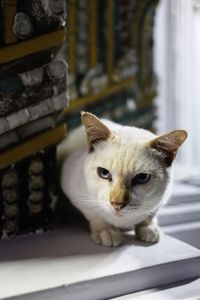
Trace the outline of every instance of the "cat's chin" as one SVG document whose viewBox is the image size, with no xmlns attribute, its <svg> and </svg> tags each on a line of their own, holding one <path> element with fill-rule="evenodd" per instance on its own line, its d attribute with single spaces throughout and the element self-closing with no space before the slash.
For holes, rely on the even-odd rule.
<svg viewBox="0 0 200 300">
<path fill-rule="evenodd" d="M 112 216 L 121 218 L 130 215 L 128 214 L 132 214 L 134 213 L 134 209 L 133 209 L 129 211 L 123 209 L 119 210 L 114 210 L 116 209 L 112 208 L 108 211 L 105 211 L 105 213 L 109 213 L 111 217 Z"/>
<path fill-rule="evenodd" d="M 113 214 L 118 217 L 123 217 L 125 214 L 124 215 L 123 211 L 114 211 Z"/>
<path fill-rule="evenodd" d="M 112 212 L 114 216 L 121 217 L 125 217 L 130 215 L 132 216 L 137 213 L 137 215 L 139 214 L 137 209 L 136 211 L 133 207 L 133 209 L 126 211 L 128 210 L 123 210 L 123 209 L 118 211 L 114 210 Z"/>
</svg>

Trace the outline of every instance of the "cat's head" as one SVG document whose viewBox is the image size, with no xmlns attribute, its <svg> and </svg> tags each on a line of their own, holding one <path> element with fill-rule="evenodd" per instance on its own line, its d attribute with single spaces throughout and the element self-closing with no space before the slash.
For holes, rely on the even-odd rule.
<svg viewBox="0 0 200 300">
<path fill-rule="evenodd" d="M 122 127 L 117 125 L 113 127 L 102 121 L 95 116 L 86 112 L 82 112 L 82 122 L 85 128 L 88 140 L 88 152 L 84 166 L 86 182 L 90 193 L 97 202 L 91 205 L 97 205 L 101 211 L 110 212 L 116 215 L 121 215 L 135 212 L 150 213 L 156 210 L 159 206 L 169 181 L 170 168 L 175 157 L 178 149 L 187 137 L 187 133 L 183 130 L 176 130 L 161 136 L 157 136 L 146 130 L 126 126 Z"/>
</svg>

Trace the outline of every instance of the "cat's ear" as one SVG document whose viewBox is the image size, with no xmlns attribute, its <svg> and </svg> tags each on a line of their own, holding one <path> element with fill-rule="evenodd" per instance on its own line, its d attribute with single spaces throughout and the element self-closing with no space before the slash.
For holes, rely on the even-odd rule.
<svg viewBox="0 0 200 300">
<path fill-rule="evenodd" d="M 94 115 L 90 113 L 86 112 L 81 112 L 81 117 L 82 123 L 84 126 L 85 127 L 88 139 L 89 147 L 89 151 L 91 151 L 94 149 L 94 145 L 95 143 L 107 140 L 111 135 L 112 134 L 110 130 Z"/>
<path fill-rule="evenodd" d="M 168 166 L 170 166 L 175 158 L 176 156 L 176 154 L 179 148 L 187 138 L 187 132 L 184 130 L 177 130 L 173 131 L 158 137 L 151 141 L 150 144 L 153 149 L 155 149 L 161 154 L 165 161 Z"/>
</svg>

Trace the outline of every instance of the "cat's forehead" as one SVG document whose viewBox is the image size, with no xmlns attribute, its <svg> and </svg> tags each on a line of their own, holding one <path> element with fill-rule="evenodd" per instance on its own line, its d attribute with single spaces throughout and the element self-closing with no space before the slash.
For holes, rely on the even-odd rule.
<svg viewBox="0 0 200 300">
<path fill-rule="evenodd" d="M 124 142 L 126 141 L 132 143 L 136 142 L 137 143 L 139 141 L 150 140 L 156 137 L 153 133 L 147 130 L 135 127 L 125 126 L 121 126 L 113 130 L 113 132 L 116 138 L 119 142 Z"/>
<path fill-rule="evenodd" d="M 149 150 L 144 141 L 134 141 L 130 140 L 126 142 L 124 140 L 118 141 L 117 140 L 109 143 L 105 143 L 102 147 L 98 148 L 95 154 L 95 159 L 94 159 L 97 164 L 101 164 L 101 166 L 109 169 L 114 170 L 119 173 L 127 174 L 133 171 L 137 172 L 142 170 L 145 171 L 156 168 L 154 159 L 151 159 L 150 148 Z"/>
</svg>

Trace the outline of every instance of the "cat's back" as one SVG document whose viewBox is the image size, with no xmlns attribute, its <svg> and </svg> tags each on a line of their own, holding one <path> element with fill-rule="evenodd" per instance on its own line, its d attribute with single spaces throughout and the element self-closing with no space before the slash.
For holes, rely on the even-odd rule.
<svg viewBox="0 0 200 300">
<path fill-rule="evenodd" d="M 66 158 L 67 157 L 75 152 L 76 150 L 81 149 L 86 149 L 87 145 L 87 140 L 85 131 L 83 127 L 84 126 L 81 126 L 77 128 L 72 130 L 62 142 L 58 145 L 57 150 L 57 161 L 58 165 L 61 165 Z"/>
</svg>

